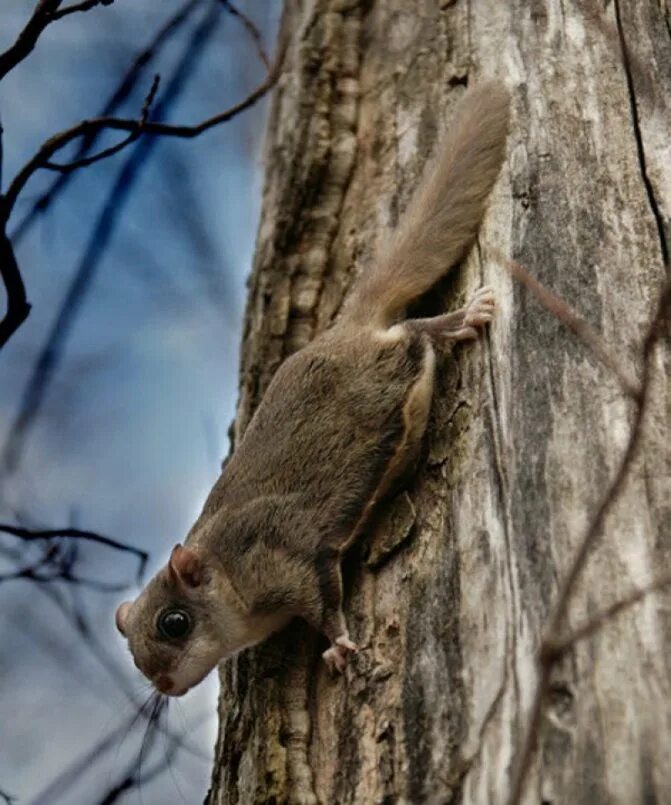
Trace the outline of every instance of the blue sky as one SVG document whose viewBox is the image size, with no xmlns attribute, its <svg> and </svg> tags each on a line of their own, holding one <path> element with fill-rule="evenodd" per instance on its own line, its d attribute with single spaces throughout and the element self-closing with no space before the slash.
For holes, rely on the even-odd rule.
<svg viewBox="0 0 671 805">
<path fill-rule="evenodd" d="M 16 470 L 0 477 L 0 519 L 14 522 L 18 514 L 45 528 L 76 524 L 134 544 L 150 552 L 150 573 L 162 563 L 172 544 L 182 539 L 200 508 L 228 448 L 227 429 L 234 415 L 242 315 L 260 205 L 265 102 L 196 140 L 161 140 L 141 159 L 140 172 L 100 261 Z M 0 731 L 0 788 L 30 803 L 69 762 L 74 762 L 119 721 L 128 705 L 125 694 L 61 615 L 44 590 L 22 580 L 0 584 Z M 182 4 L 169 0 L 119 0 L 114 5 L 70 16 L 48 27 L 33 53 L 0 84 L 0 115 L 4 129 L 4 185 L 50 134 L 95 114 L 152 32 Z M 131 151 L 80 171 L 57 202 L 22 239 L 16 251 L 33 307 L 30 318 L 0 355 L 0 443 L 5 443 L 27 382 L 113 184 Z M 172 122 L 195 122 L 239 100 L 263 79 L 264 71 L 241 24 L 222 11 L 193 63 L 191 72 L 166 116 Z M 206 760 L 181 752 L 173 763 L 177 783 L 168 774 L 142 788 L 142 803 L 181 801 L 180 785 L 191 802 L 198 801 L 209 780 L 208 756 L 215 734 L 215 676 L 169 712 L 171 727 L 189 732 L 189 741 Z M 80 600 L 98 640 L 133 691 L 144 688 L 110 620 L 119 595 L 85 592 Z M 139 744 L 134 733 L 78 782 L 80 788 L 48 797 L 51 802 L 95 803 L 106 773 L 113 782 Z M 183 54 L 188 36 L 212 7 L 205 0 L 189 25 L 159 55 L 120 114 L 135 117 L 155 71 L 161 73 L 163 89 Z M 129 557 L 87 548 L 83 563 L 88 575 L 113 581 L 133 578 L 133 564 Z M 23 0 L 6 0 L 0 9 L 0 50 L 12 42 L 33 6 Z M 272 50 L 280 2 L 238 2 L 261 27 L 267 47 Z M 15 227 L 54 174 L 39 174 L 26 186 L 11 220 Z M 11 568 L 11 559 L 0 554 L 0 573 Z M 141 801 L 135 791 L 119 802 Z M 13 547 L 12 539 L 1 538 L 0 546 Z"/>
</svg>

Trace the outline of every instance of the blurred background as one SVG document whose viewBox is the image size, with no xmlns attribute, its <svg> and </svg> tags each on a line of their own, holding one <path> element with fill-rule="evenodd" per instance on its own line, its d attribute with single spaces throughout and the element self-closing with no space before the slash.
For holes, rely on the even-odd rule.
<svg viewBox="0 0 671 805">
<path fill-rule="evenodd" d="M 0 523 L 25 530 L 86 528 L 148 553 L 147 578 L 164 562 L 172 545 L 183 538 L 196 517 L 228 451 L 227 431 L 234 414 L 246 275 L 250 272 L 261 194 L 265 98 L 250 109 L 195 139 L 142 138 L 112 157 L 64 176 L 42 170 L 27 183 L 7 226 L 33 307 L 30 316 L 0 353 Z M 29 541 L 5 529 L 0 540 L 0 798 L 24 803 L 201 802 L 207 789 L 216 730 L 217 674 L 163 712 L 159 729 L 145 736 L 147 718 L 137 709 L 149 692 L 112 624 L 116 603 L 137 593 L 138 555 L 71 538 Z M 115 116 L 137 118 L 155 73 L 162 76 L 151 118 L 192 124 L 240 101 L 268 74 L 256 41 L 236 9 L 253 21 L 272 60 L 280 0 L 237 0 L 233 6 L 221 0 L 118 0 L 55 20 L 41 35 L 33 52 L 0 82 L 3 189 L 48 136 L 107 109 Z M 12 45 L 38 1 L 4 0 L 0 7 L 0 52 Z M 59 163 L 75 158 L 80 141 L 57 155 Z M 94 152 L 120 139 L 106 134 L 94 145 Z"/>
</svg>

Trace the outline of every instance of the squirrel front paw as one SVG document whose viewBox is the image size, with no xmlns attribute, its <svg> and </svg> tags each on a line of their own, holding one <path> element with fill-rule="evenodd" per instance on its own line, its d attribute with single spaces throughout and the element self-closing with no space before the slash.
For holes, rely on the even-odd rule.
<svg viewBox="0 0 671 805">
<path fill-rule="evenodd" d="M 344 673 L 350 655 L 358 653 L 358 648 L 356 644 L 351 641 L 347 635 L 343 635 L 335 639 L 335 640 L 329 649 L 328 649 L 321 655 L 332 673 Z"/>
</svg>

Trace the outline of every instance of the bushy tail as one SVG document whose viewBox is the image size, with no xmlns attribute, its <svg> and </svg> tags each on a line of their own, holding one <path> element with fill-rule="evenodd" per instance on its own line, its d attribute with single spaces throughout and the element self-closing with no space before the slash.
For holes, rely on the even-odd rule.
<svg viewBox="0 0 671 805">
<path fill-rule="evenodd" d="M 486 82 L 469 91 L 459 103 L 446 138 L 435 157 L 428 163 L 422 182 L 405 212 L 401 223 L 373 267 L 360 278 L 343 308 L 343 321 L 387 327 L 397 319 L 404 309 L 433 285 L 463 256 L 473 243 L 483 216 L 487 198 L 497 178 L 504 156 L 509 120 L 510 99 L 507 90 L 499 82 Z"/>
</svg>

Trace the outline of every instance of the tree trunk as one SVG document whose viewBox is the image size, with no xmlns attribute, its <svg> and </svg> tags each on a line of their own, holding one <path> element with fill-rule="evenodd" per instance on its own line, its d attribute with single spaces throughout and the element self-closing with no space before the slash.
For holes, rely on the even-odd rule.
<svg viewBox="0 0 671 805">
<path fill-rule="evenodd" d="M 667 211 L 671 204 L 671 55 L 669 10 L 658 0 L 600 3 L 591 0 L 443 0 L 287 0 L 282 28 L 291 45 L 270 114 L 264 203 L 246 318 L 236 439 L 240 436 L 279 363 L 330 323 L 355 275 L 367 269 L 380 239 L 395 225 L 464 85 L 499 76 L 512 89 L 514 110 L 507 160 L 474 252 L 427 302 L 427 310 L 454 306 L 481 283 L 496 287 L 499 315 L 484 338 L 442 357 L 425 458 L 408 492 L 398 498 L 346 563 L 346 611 L 352 635 L 362 649 L 344 677 L 332 679 L 320 659 L 322 639 L 300 624 L 221 667 L 220 728 L 209 803 L 298 802 L 345 803 L 506 802 L 537 682 L 536 654 L 545 624 L 584 531 L 621 458 L 631 427 L 633 406 L 595 357 L 508 275 L 492 254 L 495 248 L 511 256 L 576 309 L 609 342 L 632 374 L 641 376 L 641 345 L 665 277 Z M 575 648 L 554 672 L 523 801 L 530 803 L 671 803 L 670 599 L 659 593 L 623 613 Z M 585 569 L 569 611 L 573 627 L 670 566 L 671 502 L 669 354 L 660 348 L 655 354 L 655 378 L 645 447 Z M 620 31 L 630 57 L 623 60 Z"/>
</svg>

